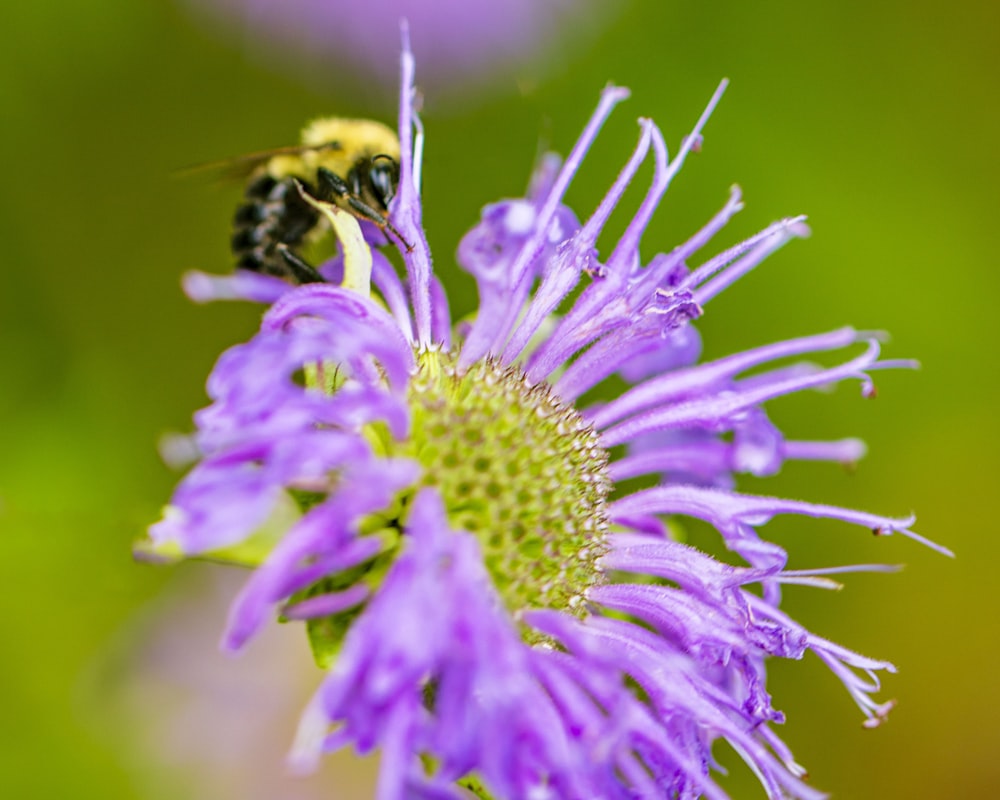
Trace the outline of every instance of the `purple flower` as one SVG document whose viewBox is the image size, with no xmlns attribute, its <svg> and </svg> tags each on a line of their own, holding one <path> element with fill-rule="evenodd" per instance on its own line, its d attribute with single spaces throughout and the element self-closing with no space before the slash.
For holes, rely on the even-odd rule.
<svg viewBox="0 0 1000 800">
<path fill-rule="evenodd" d="M 332 797 L 362 797 L 358 776 L 342 774 L 344 765 L 350 767 L 350 755 L 330 760 L 306 780 L 289 773 L 283 760 L 302 705 L 306 703 L 315 681 L 315 667 L 300 637 L 302 632 L 289 626 L 267 625 L 255 647 L 235 661 L 212 648 L 225 609 L 239 587 L 239 572 L 205 567 L 187 572 L 150 606 L 143 609 L 120 634 L 122 644 L 108 649 L 97 662 L 92 692 L 93 718 L 114 722 L 106 732 L 109 746 L 130 757 L 122 760 L 133 775 L 133 796 L 147 798 L 176 796 L 191 800 L 238 798 L 245 800 L 319 800 Z"/>
<path fill-rule="evenodd" d="M 252 52 L 266 54 L 268 63 L 298 64 L 313 80 L 331 74 L 330 64 L 349 69 L 384 88 L 395 87 L 398 40 L 396 20 L 406 17 L 413 28 L 413 51 L 421 63 L 423 83 L 442 89 L 466 89 L 539 57 L 561 39 L 578 38 L 623 3 L 587 0 L 345 0 L 212 0 L 206 4 L 188 1 L 199 15 L 219 16 L 222 30 L 243 27 L 254 42 Z"/>
<path fill-rule="evenodd" d="M 422 131 L 413 111 L 413 58 L 405 49 L 400 110 L 401 175 L 391 220 L 408 244 L 402 280 L 381 253 L 345 240 L 338 262 L 324 268 L 344 281 L 293 287 L 257 275 L 187 279 L 198 299 L 233 297 L 270 301 L 259 335 L 222 355 L 208 383 L 213 404 L 196 416 L 199 461 L 182 482 L 163 520 L 150 529 L 153 551 L 227 558 L 255 568 L 231 610 L 225 646 L 242 647 L 276 607 L 288 619 L 304 619 L 317 661 L 329 670 L 302 722 L 292 761 L 307 768 L 324 752 L 352 744 L 359 752 L 382 751 L 379 798 L 458 797 L 460 785 L 495 798 L 724 798 L 713 778 L 712 742 L 724 738 L 756 772 L 768 797 L 820 798 L 772 727 L 784 721 L 766 690 L 766 659 L 816 654 L 842 682 L 872 726 L 892 707 L 873 698 L 887 663 L 853 653 L 806 630 L 780 609 L 782 584 L 834 587 L 830 574 L 892 568 L 878 565 L 788 571 L 786 551 L 760 534 L 777 514 L 832 518 L 883 534 L 901 533 L 947 553 L 910 530 L 913 520 L 733 491 L 736 474 L 773 475 L 790 458 L 850 463 L 864 454 L 861 442 L 788 440 L 763 410 L 771 398 L 852 379 L 871 395 L 873 371 L 912 363 L 880 360 L 880 336 L 846 329 L 779 342 L 714 361 L 698 362 L 700 343 L 692 325 L 714 296 L 806 229 L 801 217 L 780 220 L 743 243 L 688 265 L 742 206 L 738 189 L 703 229 L 669 253 L 642 260 L 639 242 L 665 190 L 697 142 L 721 89 L 671 160 L 657 126 L 641 119 L 638 145 L 604 199 L 583 225 L 561 199 L 602 124 L 627 91 L 609 87 L 565 163 L 550 154 L 537 168 L 525 197 L 489 205 L 458 247 L 458 262 L 477 279 L 481 305 L 474 319 L 454 325 L 422 231 L 419 192 Z M 653 184 L 609 256 L 596 252 L 597 238 L 643 160 L 654 159 Z M 693 517 L 711 524 L 744 565 L 725 564 L 672 538 L 666 526 L 672 517 Z M 588 400 L 588 393 L 614 375 L 632 387 L 606 403 Z M 831 368 L 794 360 L 848 349 Z M 370 255 L 375 294 L 357 280 Z M 644 488 L 628 492 L 619 482 L 642 477 Z"/>
</svg>

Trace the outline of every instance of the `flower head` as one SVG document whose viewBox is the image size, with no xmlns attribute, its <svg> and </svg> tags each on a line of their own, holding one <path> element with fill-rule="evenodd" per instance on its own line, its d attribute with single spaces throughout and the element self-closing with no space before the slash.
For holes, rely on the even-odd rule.
<svg viewBox="0 0 1000 800">
<path fill-rule="evenodd" d="M 340 258 L 323 269 L 330 282 L 295 287 L 259 274 L 189 278 L 188 288 L 201 299 L 234 296 L 271 302 L 257 336 L 222 355 L 208 383 L 212 404 L 196 416 L 199 461 L 182 482 L 164 518 L 149 530 L 154 550 L 226 558 L 255 567 L 231 612 L 224 645 L 239 649 L 274 611 L 305 621 L 317 660 L 329 671 L 303 719 L 293 756 L 299 767 L 342 745 L 382 752 L 380 798 L 457 796 L 459 784 L 484 796 L 510 798 L 724 797 L 713 777 L 712 742 L 726 739 L 757 774 L 769 797 L 819 798 L 771 726 L 783 722 L 766 689 L 766 657 L 797 659 L 810 650 L 830 667 L 874 726 L 892 706 L 872 698 L 889 663 L 866 658 L 809 632 L 780 609 L 782 584 L 835 585 L 828 575 L 883 565 L 788 571 L 786 551 L 760 534 L 777 514 L 833 518 L 881 533 L 917 537 L 907 520 L 733 490 L 734 475 L 773 475 L 789 458 L 852 462 L 864 453 L 859 441 L 789 441 L 769 420 L 763 407 L 771 398 L 851 379 L 871 394 L 873 370 L 911 363 L 880 360 L 879 336 L 846 329 L 779 342 L 713 361 L 699 362 L 700 341 L 692 325 L 714 296 L 806 229 L 802 217 L 784 219 L 692 268 L 689 263 L 742 206 L 738 189 L 703 229 L 673 251 L 642 260 L 639 242 L 664 192 L 699 139 L 721 89 L 672 159 L 655 123 L 641 119 L 638 145 L 604 199 L 582 225 L 562 199 L 606 117 L 628 92 L 608 87 L 569 157 L 542 159 L 525 197 L 489 205 L 458 247 L 459 264 L 477 280 L 481 304 L 475 318 L 454 325 L 422 231 L 419 190 L 422 131 L 413 110 L 413 60 L 407 48 L 402 63 L 400 185 L 390 218 L 406 243 L 403 279 L 381 252 L 343 235 Z M 595 243 L 641 163 L 651 155 L 656 171 L 645 198 L 609 255 L 598 254 Z M 665 520 L 688 516 L 710 523 L 744 565 L 723 563 L 671 537 Z M 589 402 L 588 393 L 614 375 L 632 386 L 611 401 Z M 792 359 L 851 348 L 834 367 L 820 367 Z M 629 492 L 621 482 L 639 477 L 646 487 Z"/>
</svg>

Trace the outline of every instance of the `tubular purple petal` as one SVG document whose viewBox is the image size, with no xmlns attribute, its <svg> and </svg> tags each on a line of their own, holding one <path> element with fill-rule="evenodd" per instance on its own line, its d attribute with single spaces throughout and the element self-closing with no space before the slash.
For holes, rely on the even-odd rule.
<svg viewBox="0 0 1000 800">
<path fill-rule="evenodd" d="M 657 128 L 653 125 L 654 145 L 657 158 L 654 180 L 649 192 L 609 259 L 609 264 L 621 261 L 637 265 L 639 258 L 638 249 L 642 234 L 648 225 L 657 206 L 673 179 L 680 170 L 687 156 L 700 140 L 702 130 L 707 123 L 728 85 L 728 80 L 722 80 L 717 88 L 690 135 L 685 138 L 676 157 L 672 161 L 668 161 L 665 144 Z"/>
<path fill-rule="evenodd" d="M 786 458 L 800 460 L 834 461 L 849 465 L 857 462 L 866 455 L 867 448 L 864 442 L 854 437 L 837 441 L 786 441 L 784 446 Z"/>
<path fill-rule="evenodd" d="M 779 221 L 740 245 L 718 256 L 693 272 L 683 286 L 695 288 L 694 299 L 699 305 L 703 305 L 708 301 L 758 265 L 768 256 L 796 237 L 802 238 L 809 234 L 809 230 L 804 223 L 804 217 L 800 216 Z"/>
<path fill-rule="evenodd" d="M 716 361 L 671 371 L 645 381 L 588 415 L 595 427 L 602 429 L 625 417 L 660 403 L 673 402 L 729 389 L 737 375 L 771 361 L 804 354 L 839 349 L 859 341 L 858 334 L 850 327 L 828 333 L 779 342 L 723 358 Z"/>
<path fill-rule="evenodd" d="M 433 314 L 430 287 L 432 272 L 431 257 L 423 229 L 418 168 L 422 158 L 422 136 L 413 141 L 413 127 L 419 124 L 413 106 L 416 91 L 414 83 L 415 66 L 409 43 L 409 28 L 404 21 L 401 25 L 403 48 L 401 56 L 401 85 L 398 129 L 401 149 L 399 187 L 391 209 L 393 222 L 408 244 L 405 260 L 416 331 L 416 342 L 424 347 L 431 342 L 431 330 Z"/>
<path fill-rule="evenodd" d="M 895 519 L 833 506 L 760 496 L 748 495 L 689 486 L 678 485 L 658 487 L 637 492 L 613 503 L 610 512 L 612 520 L 632 514 L 663 513 L 698 517 L 710 522 L 726 536 L 736 524 L 755 526 L 763 525 L 778 514 L 793 514 L 844 521 L 867 528 L 878 535 L 902 534 L 947 555 L 953 555 L 950 550 L 919 536 L 907 528 L 915 522 L 915 517 Z"/>
<path fill-rule="evenodd" d="M 863 372 L 875 363 L 879 353 L 878 342 L 871 342 L 866 353 L 840 366 L 803 375 L 787 377 L 787 373 L 779 371 L 776 381 L 770 382 L 756 378 L 754 386 L 743 390 L 737 385 L 730 389 L 696 399 L 684 400 L 649 412 L 638 414 L 618 425 L 609 428 L 602 433 L 602 441 L 606 448 L 631 440 L 640 435 L 654 431 L 683 427 L 700 427 L 708 429 L 723 429 L 736 417 L 751 408 L 759 407 L 761 403 L 783 395 L 826 385 L 848 378 L 858 378 L 867 386 L 868 377 Z"/>
<path fill-rule="evenodd" d="M 358 605 L 365 601 L 369 594 L 368 588 L 361 585 L 356 585 L 344 591 L 315 596 L 294 604 L 286 606 L 281 612 L 285 618 L 299 620 L 329 616 Z"/>
<path fill-rule="evenodd" d="M 288 283 L 276 277 L 250 272 L 246 270 L 238 270 L 231 275 L 221 276 L 194 270 L 184 273 L 182 279 L 182 286 L 185 293 L 193 302 L 202 303 L 224 300 L 245 300 L 269 304 L 274 302 L 289 290 Z"/>
</svg>

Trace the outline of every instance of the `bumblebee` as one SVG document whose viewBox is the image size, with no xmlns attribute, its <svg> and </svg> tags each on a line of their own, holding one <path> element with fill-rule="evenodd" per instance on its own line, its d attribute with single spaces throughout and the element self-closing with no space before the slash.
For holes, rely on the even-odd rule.
<svg viewBox="0 0 1000 800">
<path fill-rule="evenodd" d="M 335 204 L 360 219 L 368 220 L 387 232 L 409 249 L 409 245 L 387 218 L 388 206 L 398 190 L 400 146 L 396 132 L 379 122 L 358 119 L 322 118 L 310 123 L 302 132 L 300 145 L 251 154 L 228 162 L 227 170 L 246 177 L 244 197 L 234 215 L 231 245 L 237 268 L 289 278 L 299 283 L 323 282 L 324 278 L 301 256 L 301 248 L 328 228 L 328 223 L 304 195 L 317 201 Z"/>
</svg>

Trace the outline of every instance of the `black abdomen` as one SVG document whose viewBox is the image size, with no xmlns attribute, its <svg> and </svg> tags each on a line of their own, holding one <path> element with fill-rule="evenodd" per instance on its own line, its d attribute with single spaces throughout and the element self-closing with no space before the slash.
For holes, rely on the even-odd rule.
<svg viewBox="0 0 1000 800">
<path fill-rule="evenodd" d="M 281 250 L 286 249 L 295 254 L 307 235 L 319 222 L 319 213 L 301 198 L 293 178 L 278 179 L 266 174 L 248 183 L 244 201 L 236 210 L 233 221 L 232 250 L 236 260 L 236 267 L 281 277 L 294 277 Z M 300 180 L 306 191 L 312 193 L 311 187 Z"/>
</svg>

